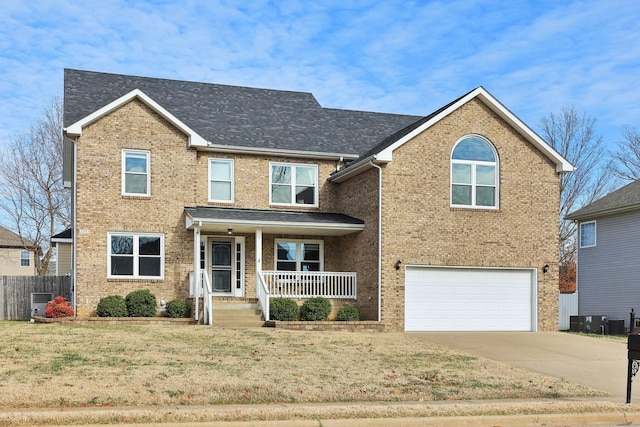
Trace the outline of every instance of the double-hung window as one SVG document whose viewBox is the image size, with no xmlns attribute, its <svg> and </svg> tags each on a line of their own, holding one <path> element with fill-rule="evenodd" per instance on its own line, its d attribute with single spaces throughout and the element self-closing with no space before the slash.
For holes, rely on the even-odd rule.
<svg viewBox="0 0 640 427">
<path fill-rule="evenodd" d="M 579 238 L 580 242 L 580 248 L 591 247 L 596 246 L 596 221 L 590 221 L 586 222 L 580 224 L 580 234 Z"/>
<path fill-rule="evenodd" d="M 233 183 L 234 177 L 234 161 L 231 159 L 215 159 L 211 158 L 209 161 L 209 202 L 233 202 L 234 198 L 234 187 Z"/>
<path fill-rule="evenodd" d="M 323 242 L 314 240 L 279 240 L 276 240 L 276 252 L 275 256 L 276 262 L 276 270 L 281 271 L 323 271 Z"/>
<path fill-rule="evenodd" d="M 276 205 L 298 205 L 314 207 L 318 207 L 318 166 L 306 164 L 270 163 L 270 203 Z"/>
<path fill-rule="evenodd" d="M 150 152 L 145 150 L 138 150 L 124 149 L 122 152 L 122 186 L 121 190 L 123 195 L 130 196 L 150 196 Z"/>
<path fill-rule="evenodd" d="M 22 267 L 26 267 L 30 266 L 30 252 L 26 250 L 21 250 L 20 255 L 20 264 Z"/>
<path fill-rule="evenodd" d="M 108 234 L 108 277 L 113 278 L 158 279 L 164 278 L 164 235 L 156 233 L 140 233 L 114 232 Z"/>
<path fill-rule="evenodd" d="M 456 207 L 487 208 L 498 208 L 498 186 L 499 176 L 497 155 L 493 146 L 490 142 L 479 136 L 467 136 L 459 141 L 453 149 L 451 159 L 451 206 Z"/>
</svg>

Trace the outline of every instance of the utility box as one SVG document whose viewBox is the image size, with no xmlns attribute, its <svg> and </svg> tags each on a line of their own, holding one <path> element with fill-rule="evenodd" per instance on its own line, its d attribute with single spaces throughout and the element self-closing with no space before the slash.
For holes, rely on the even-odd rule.
<svg viewBox="0 0 640 427">
<path fill-rule="evenodd" d="M 31 317 L 40 316 L 45 317 L 45 313 L 46 307 L 49 301 L 53 300 L 53 293 L 40 292 L 42 293 L 31 293 Z"/>
<path fill-rule="evenodd" d="M 625 332 L 624 320 L 608 320 L 608 329 L 607 333 L 610 335 L 624 335 L 626 331 Z"/>
<path fill-rule="evenodd" d="M 570 332 L 581 332 L 588 333 L 605 334 L 607 325 L 606 316 L 600 315 L 594 315 L 584 316 L 570 316 Z"/>
</svg>

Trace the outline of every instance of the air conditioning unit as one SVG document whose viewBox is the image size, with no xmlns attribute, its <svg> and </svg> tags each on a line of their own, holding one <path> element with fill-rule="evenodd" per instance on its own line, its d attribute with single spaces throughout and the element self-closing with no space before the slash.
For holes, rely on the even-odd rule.
<svg viewBox="0 0 640 427">
<path fill-rule="evenodd" d="M 606 332 L 607 321 L 606 316 L 602 315 L 596 315 L 584 316 L 570 316 L 570 331 L 575 332 L 593 333 L 600 334 L 605 334 Z"/>
<path fill-rule="evenodd" d="M 52 293 L 40 292 L 42 293 L 31 293 L 31 317 L 40 316 L 45 317 L 45 312 L 47 304 L 50 301 L 54 298 Z"/>
</svg>

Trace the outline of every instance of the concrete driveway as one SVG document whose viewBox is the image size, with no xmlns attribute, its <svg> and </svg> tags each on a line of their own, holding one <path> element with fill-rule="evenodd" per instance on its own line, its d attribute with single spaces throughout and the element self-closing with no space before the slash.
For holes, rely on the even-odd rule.
<svg viewBox="0 0 640 427">
<path fill-rule="evenodd" d="M 409 332 L 408 334 L 433 343 L 506 363 L 540 373 L 591 387 L 611 394 L 610 400 L 620 403 L 626 402 L 627 356 L 626 341 L 620 342 L 599 338 L 559 332 Z M 632 385 L 632 402 L 640 402 L 640 372 Z"/>
</svg>

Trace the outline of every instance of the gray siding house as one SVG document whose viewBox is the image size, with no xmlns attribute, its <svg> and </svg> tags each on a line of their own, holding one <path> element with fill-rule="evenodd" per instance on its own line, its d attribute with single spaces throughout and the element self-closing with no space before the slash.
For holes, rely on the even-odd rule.
<svg viewBox="0 0 640 427">
<path fill-rule="evenodd" d="M 625 327 L 629 326 L 629 314 L 632 308 L 640 313 L 640 179 L 621 188 L 586 206 L 568 215 L 567 219 L 577 221 L 579 229 L 578 242 L 577 282 L 579 306 L 579 315 L 606 315 L 608 320 L 625 319 Z"/>
</svg>

